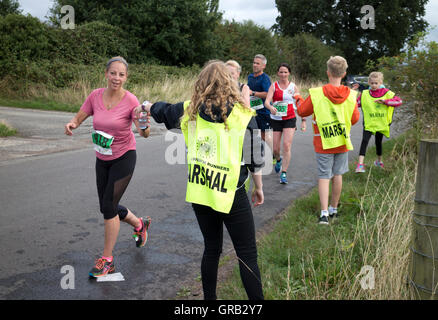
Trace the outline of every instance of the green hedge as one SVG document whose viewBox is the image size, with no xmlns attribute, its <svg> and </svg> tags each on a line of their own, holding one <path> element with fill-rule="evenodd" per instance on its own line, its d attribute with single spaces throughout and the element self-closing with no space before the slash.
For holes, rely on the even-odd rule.
<svg viewBox="0 0 438 320">
<path fill-rule="evenodd" d="M 12 82 L 12 88 L 25 86 L 30 83 L 42 83 L 50 87 L 64 87 L 79 77 L 96 71 L 95 65 L 104 64 L 107 59 L 120 54 L 129 60 L 128 52 L 135 46 L 121 29 L 99 21 L 83 24 L 72 30 L 65 30 L 48 26 L 35 17 L 11 14 L 0 18 L 0 67 L 3 71 L 2 78 L 8 77 Z"/>
<path fill-rule="evenodd" d="M 136 42 L 130 40 L 126 32 L 119 28 L 100 21 L 96 21 L 76 26 L 74 30 L 66 30 L 59 28 L 50 28 L 49 34 L 51 38 L 51 49 L 54 54 L 53 58 L 81 64 L 93 64 L 99 62 L 103 59 L 107 59 L 113 56 L 124 56 L 129 62 L 130 54 L 136 49 Z"/>
<path fill-rule="evenodd" d="M 11 14 L 0 17 L 0 67 L 3 72 L 0 78 L 0 85 L 9 92 L 24 90 L 30 85 L 41 84 L 49 88 L 63 88 L 80 79 L 86 79 L 94 83 L 101 80 L 106 62 L 110 57 L 120 55 L 126 58 L 128 62 L 139 60 L 134 57 L 139 54 L 139 40 L 131 36 L 120 28 L 101 21 L 79 24 L 72 31 L 48 25 L 29 15 Z M 330 55 L 337 53 L 314 37 L 304 34 L 289 38 L 280 37 L 272 34 L 268 29 L 259 26 L 250 21 L 242 23 L 225 21 L 217 26 L 214 35 L 217 53 L 214 58 L 225 60 L 234 59 L 242 64 L 243 74 L 252 72 L 252 62 L 255 54 L 262 53 L 268 58 L 268 64 L 265 72 L 275 76 L 279 62 L 288 62 L 292 67 L 292 74 L 300 79 L 313 80 L 325 80 L 325 63 Z M 199 65 L 186 67 L 176 66 L 160 66 L 158 60 L 149 58 L 146 64 L 132 65 L 130 69 L 130 84 L 145 83 L 163 79 L 168 76 L 180 76 L 199 73 Z"/>
<path fill-rule="evenodd" d="M 7 66 L 9 62 L 13 65 L 14 61 L 27 62 L 42 59 L 47 59 L 54 60 L 61 59 L 67 62 L 82 64 L 90 64 L 98 62 L 104 57 L 106 58 L 117 55 L 121 55 L 129 59 L 128 53 L 135 49 L 135 41 L 128 40 L 127 34 L 119 28 L 100 21 L 91 22 L 79 25 L 73 30 L 66 30 L 56 27 L 52 27 L 39 21 L 38 19 L 31 16 L 27 16 L 11 14 L 4 17 L 0 16 L 0 39 L 1 43 L 0 52 L 0 60 L 3 66 Z"/>
<path fill-rule="evenodd" d="M 83 80 L 88 82 L 95 86 L 101 85 L 104 77 L 106 63 L 106 59 L 92 65 L 68 63 L 60 59 L 56 60 L 37 60 L 26 63 L 18 62 L 13 66 L 15 75 L 11 75 L 2 83 L 8 90 L 2 90 L 1 96 L 6 97 L 24 94 L 29 86 L 40 85 L 48 89 L 65 88 L 73 85 L 78 81 Z M 194 76 L 198 74 L 200 70 L 200 66 L 184 67 L 168 66 L 137 64 L 129 64 L 129 80 L 127 84 L 127 89 L 134 85 L 151 83 L 159 81 L 163 81 L 167 77 L 180 77 L 193 75 Z"/>
<path fill-rule="evenodd" d="M 100 21 L 96 21 L 79 25 L 73 30 L 66 30 L 56 27 L 52 27 L 29 15 L 10 14 L 6 16 L 0 16 L 0 67 L 3 71 L 1 79 L 7 79 L 6 84 L 9 92 L 24 90 L 31 84 L 40 84 L 50 88 L 64 88 L 81 79 L 85 79 L 93 83 L 99 82 L 103 77 L 106 61 L 111 57 L 121 55 L 130 61 L 130 53 L 136 50 L 136 40 L 131 40 L 125 32 L 119 28 Z M 200 70 L 198 66 L 183 68 L 178 67 L 153 65 L 157 61 L 151 60 L 151 65 L 130 65 L 130 84 L 149 82 L 163 79 L 167 76 L 180 76 L 190 73 L 196 73 Z"/>
<path fill-rule="evenodd" d="M 267 66 L 265 72 L 271 75 L 276 75 L 278 64 L 285 62 L 291 65 L 293 75 L 302 80 L 326 80 L 326 61 L 333 55 L 343 55 L 342 52 L 323 43 L 315 37 L 309 34 L 299 34 L 293 37 L 284 37 L 272 34 L 272 32 L 265 28 L 257 25 L 251 21 L 246 21 L 242 23 L 226 21 L 216 27 L 216 34 L 220 43 L 217 50 L 219 58 L 224 60 L 233 59 L 239 62 L 242 66 L 243 74 L 252 73 L 252 65 L 253 59 L 256 54 L 263 54 L 268 60 Z"/>
</svg>

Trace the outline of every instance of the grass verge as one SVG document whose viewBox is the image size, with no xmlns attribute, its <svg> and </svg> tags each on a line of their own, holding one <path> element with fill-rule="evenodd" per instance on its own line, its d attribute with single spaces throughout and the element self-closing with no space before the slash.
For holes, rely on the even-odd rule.
<svg viewBox="0 0 438 320">
<path fill-rule="evenodd" d="M 317 188 L 307 196 L 296 200 L 274 227 L 274 231 L 260 239 L 258 245 L 259 261 L 265 298 L 279 300 L 312 299 L 411 299 L 406 280 L 409 267 L 409 246 L 411 234 L 411 222 L 410 215 L 414 206 L 416 163 L 416 140 L 412 133 L 407 133 L 395 139 L 390 140 L 384 144 L 384 156 L 385 168 L 381 169 L 373 166 L 375 148 L 369 148 L 366 159 L 367 173 L 355 174 L 352 164 L 349 173 L 344 175 L 343 188 L 339 209 L 340 217 L 327 226 L 317 225 L 317 217 L 319 213 L 319 198 Z M 237 265 L 230 278 L 218 288 L 218 297 L 222 299 L 248 299 L 241 283 Z M 370 270 L 374 271 L 374 282 L 365 282 L 365 275 L 371 275 Z"/>
<path fill-rule="evenodd" d="M 77 112 L 89 94 L 95 89 L 101 87 L 106 87 L 106 82 L 92 83 L 89 81 L 81 80 L 74 83 L 69 87 L 60 89 L 50 89 L 44 86 L 29 86 L 26 96 L 18 97 L 0 97 L 0 105 L 11 107 L 70 112 Z M 143 100 L 158 101 L 167 101 L 173 103 L 190 99 L 191 95 L 191 87 L 194 85 L 195 77 L 190 77 L 170 78 L 166 77 L 162 81 L 156 82 L 131 85 L 126 89 L 135 94 L 141 103 Z"/>
<path fill-rule="evenodd" d="M 42 98 L 24 99 L 14 99 L 0 98 L 0 105 L 3 106 L 21 108 L 31 109 L 46 110 L 56 111 L 73 112 L 77 112 L 81 105 L 73 105 L 46 99 Z"/>
<path fill-rule="evenodd" d="M 21 93 L 16 92 L 0 81 L 0 87 L 4 92 L 0 97 L 0 105 L 4 106 L 45 110 L 72 112 L 77 112 L 89 94 L 96 88 L 106 87 L 107 83 L 103 80 L 103 73 L 100 78 L 96 74 L 90 79 L 78 79 L 71 82 L 69 86 L 62 88 L 51 88 L 43 84 L 28 84 L 25 92 Z M 138 78 L 138 74 L 131 75 L 126 84 L 125 88 L 134 94 L 140 101 L 147 100 L 154 102 L 159 101 L 166 101 L 172 103 L 188 100 L 190 99 L 197 76 L 193 72 L 189 72 L 178 76 L 172 76 L 162 75 L 159 80 L 151 80 L 141 82 Z M 298 81 L 297 84 L 304 98 L 308 96 L 308 88 L 318 86 L 319 84 Z M 241 78 L 241 81 L 246 82 L 246 78 Z"/>
<path fill-rule="evenodd" d="M 0 121 L 0 137 L 4 137 L 13 136 L 17 134 L 17 130 L 16 129 L 11 127 L 6 123 L 4 121 Z"/>
</svg>

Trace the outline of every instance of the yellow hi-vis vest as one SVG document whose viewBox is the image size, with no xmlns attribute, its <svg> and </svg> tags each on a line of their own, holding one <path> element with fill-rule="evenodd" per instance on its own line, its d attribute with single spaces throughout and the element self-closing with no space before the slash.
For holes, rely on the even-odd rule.
<svg viewBox="0 0 438 320">
<path fill-rule="evenodd" d="M 187 158 L 188 164 L 188 178 L 186 196 L 186 202 L 199 204 L 208 206 L 217 211 L 224 213 L 229 213 L 233 204 L 239 178 L 242 158 L 243 141 L 248 124 L 252 117 L 256 115 L 255 111 L 236 103 L 227 119 L 228 131 L 226 131 L 224 123 L 208 122 L 197 115 L 196 121 L 190 121 L 187 113 L 182 117 L 181 127 L 188 150 Z M 184 101 L 184 111 L 189 105 L 191 101 Z"/>
<path fill-rule="evenodd" d="M 390 134 L 390 130 L 389 126 L 391 123 L 394 110 L 394 107 L 387 106 L 383 104 L 376 103 L 375 101 L 380 99 L 384 100 L 391 99 L 395 96 L 395 93 L 391 91 L 386 92 L 384 96 L 377 98 L 372 97 L 369 90 L 363 90 L 361 97 L 361 107 L 363 112 L 364 122 L 364 126 L 365 130 L 375 134 L 376 132 L 380 132 L 389 138 Z"/>
<path fill-rule="evenodd" d="M 351 90 L 348 98 L 342 104 L 334 104 L 329 98 L 324 95 L 322 87 L 309 89 L 309 91 L 314 108 L 314 112 L 318 128 L 320 133 L 323 149 L 330 149 L 345 145 L 349 151 L 354 149 L 350 138 L 351 120 L 356 104 L 356 91 Z"/>
</svg>

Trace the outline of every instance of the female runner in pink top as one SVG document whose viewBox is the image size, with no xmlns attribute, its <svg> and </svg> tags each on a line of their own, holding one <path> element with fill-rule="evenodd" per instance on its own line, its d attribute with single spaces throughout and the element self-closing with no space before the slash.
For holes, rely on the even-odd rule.
<svg viewBox="0 0 438 320">
<path fill-rule="evenodd" d="M 132 176 L 136 161 L 136 142 L 132 128 L 133 121 L 141 136 L 147 138 L 150 133 L 150 128 L 140 129 L 134 110 L 139 104 L 138 100 L 132 93 L 122 88 L 127 79 L 128 71 L 128 63 L 121 57 L 115 57 L 108 61 L 105 74 L 108 83 L 107 88 L 96 89 L 89 95 L 79 111 L 71 121 L 65 125 L 65 134 L 72 135 L 72 130 L 77 128 L 88 116 L 93 116 L 93 128 L 92 139 L 96 155 L 96 178 L 100 209 L 104 216 L 105 226 L 105 243 L 102 257 L 96 260 L 95 265 L 88 274 L 93 277 L 99 277 L 115 271 L 112 252 L 115 245 L 120 227 L 120 220 L 134 226 L 134 235 L 137 247 L 143 247 L 147 240 L 147 230 L 150 224 L 150 216 L 144 219 L 136 217 L 130 210 L 118 204 Z"/>
</svg>

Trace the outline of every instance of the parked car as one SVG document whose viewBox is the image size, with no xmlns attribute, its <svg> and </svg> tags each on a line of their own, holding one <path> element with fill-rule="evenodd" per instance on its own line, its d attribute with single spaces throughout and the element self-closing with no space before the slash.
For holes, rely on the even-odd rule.
<svg viewBox="0 0 438 320">
<path fill-rule="evenodd" d="M 351 88 L 356 87 L 358 83 L 358 85 L 360 85 L 356 88 L 361 92 L 364 90 L 369 88 L 368 79 L 368 77 L 366 76 L 354 75 L 350 75 L 348 76 L 347 76 L 345 81 L 345 85 Z"/>
</svg>

